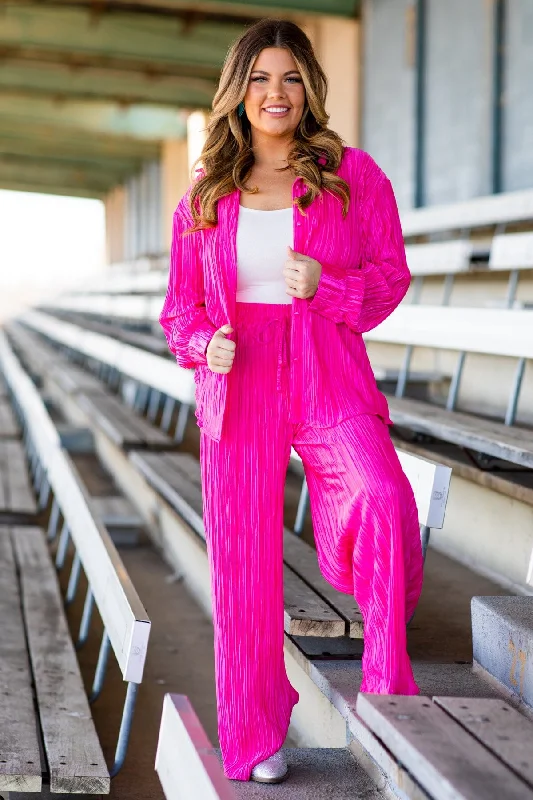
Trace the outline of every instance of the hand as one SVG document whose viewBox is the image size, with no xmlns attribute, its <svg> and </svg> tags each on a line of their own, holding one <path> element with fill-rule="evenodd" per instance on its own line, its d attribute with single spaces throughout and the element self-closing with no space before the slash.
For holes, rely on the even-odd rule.
<svg viewBox="0 0 533 800">
<path fill-rule="evenodd" d="M 233 332 L 233 328 L 229 325 L 224 325 L 214 334 L 210 341 L 206 351 L 206 356 L 209 369 L 213 372 L 223 374 L 229 373 L 232 367 L 235 355 L 236 343 L 224 337 Z"/>
<path fill-rule="evenodd" d="M 313 297 L 317 290 L 319 281 L 322 271 L 322 267 L 319 262 L 312 258 L 296 252 L 290 247 L 288 247 L 289 258 L 285 263 L 285 267 L 283 273 L 287 287 L 287 293 L 291 296 L 303 299 L 307 299 Z"/>
</svg>

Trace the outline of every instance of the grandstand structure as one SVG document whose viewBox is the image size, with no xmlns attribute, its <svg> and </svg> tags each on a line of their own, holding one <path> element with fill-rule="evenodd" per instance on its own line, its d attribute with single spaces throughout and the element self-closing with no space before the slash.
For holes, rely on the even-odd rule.
<svg viewBox="0 0 533 800">
<path fill-rule="evenodd" d="M 0 659 L 0 797 L 18 800 L 55 794 L 160 799 L 298 798 L 533 799 L 533 195 L 531 92 L 520 70 L 528 64 L 519 32 L 533 33 L 533 17 L 526 2 L 439 3 L 435 0 L 142 0 L 0 2 L 0 188 L 101 198 L 106 207 L 108 269 L 106 275 L 4 321 L 0 336 L 0 596 L 3 623 Z M 192 372 L 176 366 L 157 321 L 166 291 L 171 214 L 186 187 L 227 46 L 244 25 L 268 13 L 295 19 L 308 31 L 329 77 L 331 125 L 352 145 L 367 148 L 390 175 L 397 195 L 413 284 L 391 318 L 364 335 L 377 381 L 389 399 L 395 445 L 415 493 L 426 560 L 424 594 L 407 634 L 421 697 L 380 697 L 358 693 L 365 625 L 354 599 L 334 591 L 318 572 L 303 466 L 294 452 L 287 472 L 284 541 L 285 657 L 289 678 L 300 694 L 286 744 L 292 779 L 278 788 L 230 783 L 222 775 L 215 739 L 209 589 Z M 458 67 L 444 69 L 452 48 Z"/>
</svg>

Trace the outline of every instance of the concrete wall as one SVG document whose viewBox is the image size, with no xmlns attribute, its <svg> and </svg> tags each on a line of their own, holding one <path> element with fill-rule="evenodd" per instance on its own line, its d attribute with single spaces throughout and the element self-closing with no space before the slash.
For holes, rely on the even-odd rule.
<svg viewBox="0 0 533 800">
<path fill-rule="evenodd" d="M 491 193 L 491 125 L 492 103 L 493 17 L 492 3 L 481 0 L 446 0 L 427 0 L 426 81 L 425 104 L 425 204 L 430 205 L 454 202 Z"/>
<path fill-rule="evenodd" d="M 424 205 L 454 202 L 491 193 L 493 184 L 492 163 L 495 24 L 495 0 L 426 0 L 426 16 L 424 92 L 424 152 L 423 167 Z M 415 100 L 416 74 L 414 53 L 416 9 L 416 0 L 364 0 L 363 31 L 363 60 L 364 82 L 362 144 L 377 160 L 392 180 L 400 208 L 408 208 L 413 204 L 416 154 Z M 533 3 L 529 0 L 508 0 L 505 5 L 503 132 L 501 159 L 504 191 L 533 187 L 533 46 Z"/>
<path fill-rule="evenodd" d="M 362 145 L 376 160 L 385 171 L 392 181 L 400 208 L 412 207 L 414 195 L 414 141 L 415 135 L 414 118 L 415 96 L 414 43 L 414 25 L 413 6 L 411 0 L 367 0 L 363 7 L 363 60 L 364 64 L 363 85 Z"/>
<path fill-rule="evenodd" d="M 529 0 L 513 0 L 507 4 L 506 69 L 504 98 L 505 118 L 503 137 L 503 186 L 506 191 L 533 187 L 533 3 Z"/>
<path fill-rule="evenodd" d="M 339 134 L 349 146 L 360 146 L 360 105 L 361 99 L 360 74 L 361 46 L 360 42 L 361 28 L 359 21 L 327 17 L 314 17 L 305 19 L 300 23 L 313 43 L 317 56 L 328 78 L 328 95 L 326 108 L 330 116 L 329 126 Z"/>
</svg>

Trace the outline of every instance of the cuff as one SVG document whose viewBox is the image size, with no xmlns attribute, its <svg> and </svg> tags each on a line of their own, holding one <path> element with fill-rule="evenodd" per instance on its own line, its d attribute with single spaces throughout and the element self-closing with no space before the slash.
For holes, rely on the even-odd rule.
<svg viewBox="0 0 533 800">
<path fill-rule="evenodd" d="M 342 307 L 346 289 L 346 274 L 341 270 L 327 265 L 323 265 L 321 274 L 316 292 L 309 305 L 309 309 L 326 316 L 337 323 L 343 321 Z"/>
<path fill-rule="evenodd" d="M 207 364 L 206 353 L 207 347 L 217 329 L 207 320 L 199 325 L 192 335 L 189 343 L 188 350 L 192 361 L 199 364 Z"/>
</svg>

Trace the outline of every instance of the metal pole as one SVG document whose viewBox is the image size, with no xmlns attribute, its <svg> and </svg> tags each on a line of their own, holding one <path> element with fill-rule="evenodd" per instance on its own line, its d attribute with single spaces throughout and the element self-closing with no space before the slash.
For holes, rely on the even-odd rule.
<svg viewBox="0 0 533 800">
<path fill-rule="evenodd" d="M 76 649 L 81 649 L 85 644 L 88 638 L 94 605 L 94 596 L 90 585 L 87 590 L 79 632 L 78 639 L 76 643 Z"/>
<path fill-rule="evenodd" d="M 81 570 L 81 559 L 77 550 L 73 560 L 65 601 L 65 605 L 67 606 L 71 604 L 76 596 Z"/>
<path fill-rule="evenodd" d="M 48 527 L 48 537 L 47 535 L 48 542 L 52 542 L 55 538 L 57 534 L 57 529 L 59 517 L 59 505 L 56 499 L 54 498 L 50 515 Z"/>
<path fill-rule="evenodd" d="M 425 525 L 421 525 L 420 527 L 422 550 L 424 560 L 425 562 L 430 537 L 431 529 Z"/>
<path fill-rule="evenodd" d="M 450 387 L 446 404 L 446 408 L 449 412 L 455 410 L 459 391 L 460 383 L 464 366 L 466 353 L 462 351 L 459 355 L 454 374 Z"/>
<path fill-rule="evenodd" d="M 403 364 L 399 373 L 395 394 L 396 397 L 400 398 L 404 396 L 405 391 L 409 374 L 411 361 L 414 349 L 412 345 L 408 345 L 405 352 Z"/>
<path fill-rule="evenodd" d="M 64 520 L 57 550 L 55 563 L 57 570 L 61 570 L 64 565 L 68 548 L 69 540 L 70 536 L 68 526 Z"/>
<path fill-rule="evenodd" d="M 138 690 L 139 684 L 129 682 L 127 690 L 121 723 L 117 744 L 114 763 L 110 770 L 110 777 L 113 778 L 119 771 L 124 763 L 127 751 Z"/>
<path fill-rule="evenodd" d="M 181 403 L 178 415 L 174 437 L 174 440 L 180 444 L 183 440 L 186 428 L 190 408 L 189 404 Z"/>
<path fill-rule="evenodd" d="M 161 396 L 161 392 L 157 390 L 152 390 L 150 397 L 148 411 L 148 417 L 149 421 L 154 422 L 157 416 L 159 408 Z"/>
<path fill-rule="evenodd" d="M 302 533 L 309 504 L 309 495 L 307 482 L 305 477 L 304 477 L 298 505 L 297 514 L 294 526 L 294 531 L 298 536 Z"/>
<path fill-rule="evenodd" d="M 107 666 L 111 643 L 106 630 L 104 629 L 94 680 L 91 693 L 89 697 L 89 702 L 90 704 L 94 703 L 101 693 L 105 680 Z"/>
<path fill-rule="evenodd" d="M 42 510 L 47 507 L 50 494 L 50 485 L 46 473 L 43 475 L 43 479 L 39 495 L 38 504 L 39 509 Z"/>
<path fill-rule="evenodd" d="M 511 426 L 515 422 L 520 392 L 525 371 L 526 365 L 526 359 L 522 357 L 519 359 L 516 370 L 511 394 L 506 412 L 505 421 L 505 425 Z"/>
<path fill-rule="evenodd" d="M 167 397 L 165 403 L 160 427 L 164 432 L 168 432 L 174 409 L 176 403 L 175 398 Z"/>
</svg>

